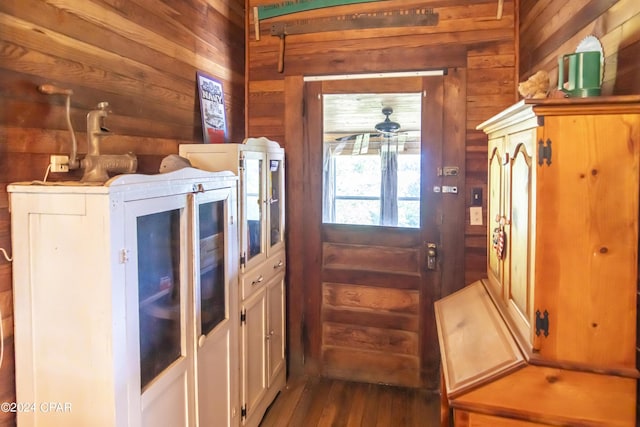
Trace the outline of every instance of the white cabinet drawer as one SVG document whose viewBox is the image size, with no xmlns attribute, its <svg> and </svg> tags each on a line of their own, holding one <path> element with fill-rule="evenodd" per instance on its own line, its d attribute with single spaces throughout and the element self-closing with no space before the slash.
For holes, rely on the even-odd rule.
<svg viewBox="0 0 640 427">
<path fill-rule="evenodd" d="M 268 282 L 273 277 L 279 273 L 285 271 L 286 265 L 285 252 L 281 251 L 273 255 L 260 265 L 244 273 L 241 278 L 241 299 L 244 300 L 248 298 L 256 291 Z"/>
</svg>

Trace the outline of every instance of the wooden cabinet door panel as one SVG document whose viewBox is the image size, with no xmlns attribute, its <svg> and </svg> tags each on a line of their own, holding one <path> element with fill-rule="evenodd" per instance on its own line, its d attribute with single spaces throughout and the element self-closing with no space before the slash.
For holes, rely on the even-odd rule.
<svg viewBox="0 0 640 427">
<path fill-rule="evenodd" d="M 549 311 L 549 336 L 540 340 L 540 356 L 546 359 L 567 361 L 611 368 L 635 368 L 635 300 L 638 235 L 638 158 L 639 134 L 638 123 L 626 115 L 592 115 L 547 117 L 545 121 L 543 140 L 552 142 L 552 162 L 538 167 L 537 208 L 536 281 L 535 310 Z"/>
<path fill-rule="evenodd" d="M 509 158 L 509 203 L 507 220 L 508 224 L 508 263 L 504 267 L 509 269 L 505 274 L 508 278 L 508 290 L 506 298 L 507 307 L 522 335 L 530 339 L 530 327 L 532 316 L 532 305 L 533 291 L 531 275 L 531 240 L 532 214 L 531 210 L 533 193 L 532 188 L 533 183 L 532 168 L 532 149 L 535 136 L 535 130 L 526 130 L 509 136 L 508 146 Z"/>
<path fill-rule="evenodd" d="M 497 233 L 499 225 L 499 220 L 503 215 L 504 163 L 505 159 L 504 144 L 504 138 L 498 138 L 489 140 L 488 183 L 488 204 L 487 221 L 490 225 L 487 244 L 488 250 L 488 274 L 492 284 L 496 289 L 499 295 L 504 295 L 502 265 L 501 259 L 494 247 L 494 241 L 497 237 Z"/>
</svg>

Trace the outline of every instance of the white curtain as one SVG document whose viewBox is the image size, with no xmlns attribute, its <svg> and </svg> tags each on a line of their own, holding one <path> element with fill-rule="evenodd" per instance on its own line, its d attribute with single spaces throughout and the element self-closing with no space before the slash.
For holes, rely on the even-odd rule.
<svg viewBox="0 0 640 427">
<path fill-rule="evenodd" d="M 335 223 L 335 178 L 335 167 L 334 154 L 329 143 L 324 145 L 323 180 L 323 223 Z"/>
<path fill-rule="evenodd" d="M 396 135 L 388 135 L 384 137 L 384 142 L 381 146 L 381 189 L 380 212 L 380 225 L 396 226 L 398 222 L 398 203 L 397 199 L 398 191 L 398 181 L 397 177 L 398 165 L 398 143 Z"/>
</svg>

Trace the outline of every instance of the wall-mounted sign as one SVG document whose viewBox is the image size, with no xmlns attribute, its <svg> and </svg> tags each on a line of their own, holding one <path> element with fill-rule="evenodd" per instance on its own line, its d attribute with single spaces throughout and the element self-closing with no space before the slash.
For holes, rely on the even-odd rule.
<svg viewBox="0 0 640 427">
<path fill-rule="evenodd" d="M 224 143 L 227 139 L 227 128 L 223 88 L 220 82 L 198 71 L 197 74 L 197 81 L 202 121 L 204 143 Z"/>
</svg>

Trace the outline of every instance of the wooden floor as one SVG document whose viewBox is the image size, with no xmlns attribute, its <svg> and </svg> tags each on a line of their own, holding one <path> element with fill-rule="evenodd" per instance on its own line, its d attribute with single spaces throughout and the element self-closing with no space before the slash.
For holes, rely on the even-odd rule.
<svg viewBox="0 0 640 427">
<path fill-rule="evenodd" d="M 439 426 L 439 395 L 427 391 L 383 385 L 357 383 L 323 378 L 292 379 L 278 396 L 265 415 L 259 427 L 311 427 L 315 426 L 350 427 L 358 426 L 367 427 L 402 427 L 406 426 L 435 427 Z"/>
</svg>

